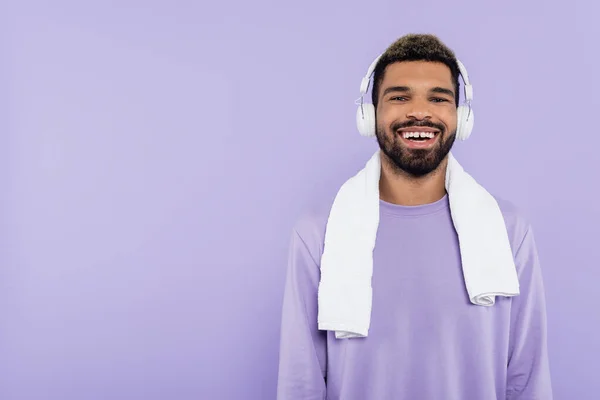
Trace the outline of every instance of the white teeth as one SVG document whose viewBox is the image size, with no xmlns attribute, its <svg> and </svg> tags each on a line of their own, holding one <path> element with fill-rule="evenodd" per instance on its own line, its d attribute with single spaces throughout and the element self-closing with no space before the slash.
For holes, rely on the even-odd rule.
<svg viewBox="0 0 600 400">
<path fill-rule="evenodd" d="M 408 138 L 415 137 L 415 138 L 419 137 L 424 138 L 432 138 L 436 135 L 432 132 L 403 132 L 403 138 L 407 139 Z"/>
</svg>

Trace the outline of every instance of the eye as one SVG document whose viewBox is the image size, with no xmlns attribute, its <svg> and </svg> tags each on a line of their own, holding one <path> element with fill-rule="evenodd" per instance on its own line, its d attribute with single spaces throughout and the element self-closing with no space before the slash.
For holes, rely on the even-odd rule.
<svg viewBox="0 0 600 400">
<path fill-rule="evenodd" d="M 448 100 L 443 98 L 433 98 L 432 100 L 435 102 L 448 102 Z"/>
<path fill-rule="evenodd" d="M 406 97 L 402 96 L 394 96 L 396 97 L 391 97 L 390 100 L 395 101 L 399 101 L 406 100 Z"/>
</svg>

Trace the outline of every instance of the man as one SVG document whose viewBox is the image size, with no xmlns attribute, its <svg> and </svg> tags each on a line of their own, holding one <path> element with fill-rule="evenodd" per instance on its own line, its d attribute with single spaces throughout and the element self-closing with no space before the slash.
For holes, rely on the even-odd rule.
<svg viewBox="0 0 600 400">
<path fill-rule="evenodd" d="M 454 53 L 434 36 L 412 34 L 400 38 L 385 51 L 374 71 L 372 99 L 376 112 L 376 136 L 381 150 L 380 219 L 373 259 L 371 330 L 365 338 L 338 339 L 332 331 L 319 331 L 317 322 L 320 264 L 330 203 L 300 219 L 293 232 L 283 306 L 278 387 L 278 400 L 433 400 L 552 399 L 547 343 L 544 289 L 533 233 L 529 224 L 511 203 L 496 198 L 505 221 L 520 287 L 520 295 L 513 297 L 497 296 L 494 306 L 484 307 L 471 304 L 465 289 L 458 238 L 452 221 L 445 184 L 447 157 L 455 140 L 459 99 L 459 69 Z M 406 132 L 435 132 L 434 138 L 420 137 Z"/>
</svg>

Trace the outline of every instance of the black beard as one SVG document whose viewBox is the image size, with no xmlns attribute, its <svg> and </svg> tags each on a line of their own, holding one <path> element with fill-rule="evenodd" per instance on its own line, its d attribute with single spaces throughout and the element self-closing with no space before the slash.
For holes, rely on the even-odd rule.
<svg viewBox="0 0 600 400">
<path fill-rule="evenodd" d="M 419 122 L 411 121 L 400 123 L 397 122 L 391 125 L 389 133 L 386 133 L 385 129 L 378 124 L 376 134 L 377 140 L 382 151 L 393 163 L 398 172 L 402 172 L 414 178 L 419 178 L 429 174 L 436 170 L 449 153 L 452 148 L 456 138 L 456 130 L 448 135 L 443 125 L 425 121 Z M 434 147 L 430 149 L 409 149 L 404 146 L 398 133 L 398 129 L 413 127 L 430 127 L 439 130 L 437 141 Z"/>
</svg>

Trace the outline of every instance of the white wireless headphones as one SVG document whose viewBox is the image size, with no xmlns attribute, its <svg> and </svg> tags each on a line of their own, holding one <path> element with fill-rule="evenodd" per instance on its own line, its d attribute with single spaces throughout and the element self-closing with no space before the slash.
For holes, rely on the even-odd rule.
<svg viewBox="0 0 600 400">
<path fill-rule="evenodd" d="M 355 102 L 358 106 L 356 118 L 357 125 L 359 132 L 362 136 L 369 137 L 375 136 L 376 130 L 375 109 L 373 104 L 364 102 L 364 97 L 368 90 L 369 85 L 376 66 L 381 56 L 380 54 L 372 63 L 369 68 L 366 75 L 361 82 L 360 91 L 361 97 Z M 466 105 L 460 105 L 457 109 L 457 129 L 456 138 L 459 140 L 467 140 L 472 131 L 474 123 L 474 114 L 471 105 L 473 97 L 473 90 L 469 80 L 467 71 L 461 61 L 457 60 L 460 74 L 464 83 L 465 99 Z"/>
</svg>

